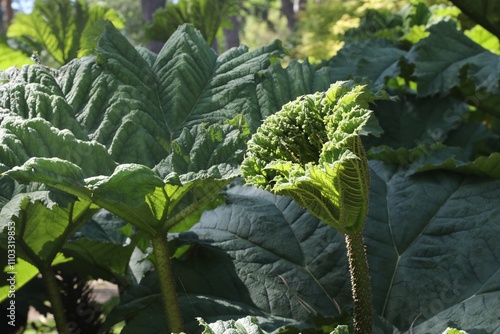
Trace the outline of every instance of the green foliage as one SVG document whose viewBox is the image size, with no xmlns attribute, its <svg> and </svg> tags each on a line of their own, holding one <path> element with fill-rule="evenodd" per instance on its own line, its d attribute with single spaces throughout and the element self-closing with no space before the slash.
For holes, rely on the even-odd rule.
<svg viewBox="0 0 500 334">
<path fill-rule="evenodd" d="M 87 5 L 84 0 L 73 1 L 65 0 L 52 0 L 48 1 L 36 0 L 31 14 L 17 13 L 7 32 L 7 37 L 19 39 L 30 48 L 42 55 L 46 52 L 51 56 L 53 60 L 60 65 L 66 64 L 73 59 L 91 52 L 103 30 L 105 26 L 105 20 L 110 20 L 117 28 L 122 28 L 123 24 L 114 10 L 110 10 L 98 5 Z"/>
<path fill-rule="evenodd" d="M 230 334 L 228 333 L 237 334 L 265 334 L 266 332 L 262 331 L 258 326 L 256 319 L 251 317 L 247 317 L 236 320 L 222 321 L 220 320 L 216 322 L 211 324 L 207 324 L 203 319 L 199 318 L 200 325 L 205 328 L 202 334 Z"/>
<path fill-rule="evenodd" d="M 17 66 L 19 67 L 25 64 L 30 64 L 34 62 L 29 58 L 31 57 L 26 56 L 23 52 L 12 49 L 4 40 L 0 40 L 0 70 L 4 70 L 12 66 Z M 1 83 L 1 78 L 0 81 Z"/>
<path fill-rule="evenodd" d="M 171 38 L 153 64 L 147 63 L 151 54 L 144 58 L 116 30 L 109 28 L 96 49 L 99 53 L 94 63 L 85 60 L 73 62 L 59 70 L 58 80 L 42 68 L 25 69 L 21 71 L 42 71 L 47 77 L 47 85 L 34 85 L 33 91 L 52 89 L 55 95 L 41 94 L 45 102 L 53 104 L 57 100 L 61 110 L 44 115 L 49 119 L 55 116 L 62 122 L 68 122 L 82 137 L 93 138 L 106 144 L 106 148 L 94 142 L 80 142 L 64 131 L 46 130 L 55 138 L 44 140 L 53 147 L 68 147 L 68 152 L 86 152 L 99 159 L 86 161 L 100 161 L 97 169 L 66 158 L 63 150 L 51 154 L 63 160 L 31 159 L 22 167 L 12 169 L 8 174 L 20 180 L 42 182 L 69 192 L 83 199 L 98 202 L 109 210 L 127 219 L 149 233 L 171 228 L 194 209 L 198 209 L 232 178 L 238 175 L 238 162 L 241 161 L 248 130 L 246 123 L 254 128 L 260 117 L 258 104 L 250 108 L 243 108 L 251 99 L 256 100 L 253 74 L 265 66 L 270 52 L 277 52 L 278 43 L 247 54 L 242 47 L 218 58 L 191 27 L 185 26 Z M 4 107 L 25 115 L 32 112 L 43 113 L 45 108 L 31 108 L 31 104 L 15 105 L 25 101 L 12 99 L 14 92 L 20 90 L 27 95 L 32 93 L 16 82 L 25 80 L 22 74 L 15 74 L 10 83 L 3 86 Z M 244 117 L 238 117 L 230 122 L 223 121 L 238 109 L 243 111 Z M 123 162 L 115 169 L 105 169 L 103 162 L 114 161 Z M 18 149 L 17 142 L 6 141 L 6 152 Z M 24 158 L 40 156 L 38 152 L 28 152 Z M 178 62 L 176 57 L 187 52 L 189 56 Z M 196 49 L 185 40 L 186 35 L 197 45 Z M 89 152 L 87 146 L 99 148 L 98 152 Z M 134 197 L 124 198 L 123 194 L 135 193 Z M 19 157 L 19 152 L 11 152 L 8 156 Z M 29 135 L 42 136 L 36 131 L 30 131 Z M 172 62 L 177 62 L 176 70 L 170 68 Z M 111 121 L 119 116 L 122 124 Z M 200 64 L 196 69 L 190 66 L 193 62 Z M 85 159 L 84 155 L 75 153 L 75 157 Z M 20 161 L 12 161 L 11 166 L 19 165 Z M 237 78 L 237 83 L 226 86 Z M 39 119 L 27 122 L 45 122 Z M 81 96 L 90 93 L 92 98 Z M 68 128 L 65 124 L 53 124 Z M 184 201 L 188 196 L 192 202 Z"/>
<path fill-rule="evenodd" d="M 370 163 L 371 179 L 371 202 L 364 234 L 368 252 L 374 295 L 374 308 L 377 314 L 375 333 L 412 333 L 421 333 L 440 333 L 452 323 L 456 327 L 468 330 L 481 328 L 488 333 L 499 329 L 495 314 L 499 293 L 496 260 L 499 249 L 496 236 L 500 230 L 497 222 L 498 208 L 495 199 L 498 195 L 499 181 L 441 171 L 435 171 L 408 178 L 405 169 L 374 161 Z M 262 329 L 270 332 L 278 328 L 277 316 L 289 322 L 289 327 L 304 328 L 313 326 L 311 318 L 322 316 L 334 321 L 333 317 L 349 310 L 352 305 L 347 271 L 342 269 L 347 265 L 343 235 L 302 209 L 288 197 L 277 196 L 249 187 L 235 187 L 228 191 L 226 204 L 204 214 L 199 224 L 178 237 L 193 247 L 174 263 L 178 278 L 181 302 L 187 321 L 186 332 L 196 332 L 196 314 L 203 314 L 206 322 L 216 322 L 224 314 L 243 316 L 250 314 L 257 316 Z M 137 326 L 148 322 L 157 305 L 150 302 L 159 298 L 151 277 L 133 289 L 118 309 Z M 344 317 L 342 324 L 346 324 L 349 319 Z"/>
<path fill-rule="evenodd" d="M 189 23 L 193 24 L 201 33 L 209 45 L 213 44 L 218 32 L 222 27 L 230 24 L 228 17 L 238 12 L 238 1 L 230 0 L 181 0 L 174 3 L 171 2 L 167 3 L 165 8 L 157 10 L 154 14 L 152 22 L 146 25 L 146 38 L 150 40 L 155 40 L 166 41 L 182 24 Z"/>
<path fill-rule="evenodd" d="M 451 2 L 460 9 L 468 16 L 478 24 L 485 28 L 493 34 L 498 37 L 500 37 L 500 17 L 498 13 L 500 8 L 500 1 L 496 0 L 491 1 L 483 0 L 479 1 L 472 7 L 469 2 L 462 0 L 452 0 Z"/>
<path fill-rule="evenodd" d="M 373 287 L 374 333 L 431 333 L 456 332 L 451 326 L 471 332 L 498 332 L 499 284 L 498 257 L 499 251 L 498 111 L 498 41 L 485 29 L 456 18 L 456 12 L 443 8 L 444 17 L 415 3 L 407 17 L 409 21 L 395 19 L 392 26 L 380 30 L 380 35 L 365 39 L 353 34 L 336 57 L 320 64 L 292 62 L 285 68 L 275 60 L 282 52 L 278 42 L 250 52 L 244 46 L 217 56 L 191 27 L 185 26 L 173 35 L 159 55 L 132 46 L 114 29 L 109 26 L 99 40 L 95 57 L 77 59 L 56 71 L 36 64 L 2 74 L 0 89 L 0 214 L 2 251 L 6 249 L 8 222 L 16 223 L 18 283 L 17 297 L 43 294 L 30 291 L 39 268 L 53 265 L 118 282 L 124 292 L 100 331 L 127 320 L 123 333 L 159 333 L 169 326 L 162 310 L 163 299 L 156 271 L 138 273 L 136 260 L 128 262 L 136 245 L 147 251 L 149 236 L 177 230 L 180 234 L 169 233 L 177 294 L 188 334 L 203 331 L 195 317 L 202 317 L 208 324 L 253 316 L 262 331 L 289 333 L 328 333 L 352 328 L 352 302 L 343 235 L 306 211 L 290 198 L 232 184 L 221 199 L 213 197 L 238 175 L 247 137 L 267 118 L 296 97 L 328 90 L 330 83 L 363 75 L 399 98 L 368 105 L 384 132 L 378 137 L 362 137 L 369 157 L 370 200 L 364 232 Z M 141 231 L 137 232 L 102 206 L 134 223 Z M 8 290 L 2 287 L 0 291 L 4 299 Z M 124 247 L 127 236 L 133 242 Z"/>
<path fill-rule="evenodd" d="M 24 237 L 22 226 L 39 226 L 43 231 L 48 228 L 45 224 L 59 223 L 58 234 L 36 240 L 26 239 L 26 249 L 32 249 L 30 254 L 19 253 L 20 257 L 32 262 L 40 269 L 52 265 L 55 256 L 61 252 L 75 256 L 84 244 L 99 258 L 117 246 L 121 247 L 120 241 L 107 246 L 92 241 L 78 240 L 64 250 L 62 246 L 101 206 L 123 218 L 150 236 L 164 235 L 173 229 L 185 230 L 195 223 L 204 209 L 213 207 L 212 201 L 220 189 L 239 174 L 239 167 L 250 131 L 255 131 L 263 116 L 272 113 L 274 105 L 259 102 L 267 88 L 272 89 L 262 74 L 282 52 L 278 42 L 250 52 L 243 46 L 217 56 L 192 26 L 183 26 L 169 40 L 158 56 L 142 48 L 135 49 L 113 26 L 108 25 L 97 46 L 95 58 L 77 59 L 55 71 L 37 64 L 5 73 L 5 83 L 0 86 L 0 100 L 3 119 L 1 125 L 2 185 L 7 191 L 2 197 L 4 221 L 20 220 L 16 235 L 21 241 Z M 45 201 L 34 201 L 35 205 L 21 206 L 21 198 L 28 197 L 41 183 L 66 192 L 59 206 L 44 207 Z M 105 272 L 94 273 L 124 281 L 123 262 L 118 261 Z M 78 258 L 83 263 L 93 262 L 101 266 L 113 259 L 108 256 L 98 259 L 82 253 Z M 307 87 L 301 86 L 294 94 L 308 93 Z M 26 186 L 15 183 L 7 175 L 30 185 Z M 20 192 L 22 197 L 16 201 L 14 195 Z M 39 253 L 41 247 L 49 254 Z M 53 189 L 45 196 L 52 196 Z"/>
<path fill-rule="evenodd" d="M 445 334 L 467 334 L 467 332 L 459 330 L 452 328 L 447 328 L 445 332 L 442 333 Z"/>
<path fill-rule="evenodd" d="M 134 45 L 139 45 L 144 43 L 144 25 L 142 13 L 142 5 L 140 1 L 130 0 L 115 0 L 111 2 L 107 2 L 100 0 L 86 0 L 90 4 L 98 4 L 115 10 L 118 14 L 120 18 L 124 20 L 124 27 L 123 32 L 131 42 Z"/>
<path fill-rule="evenodd" d="M 364 85 L 357 85 L 353 82 L 336 82 L 327 92 L 304 96 L 283 106 L 279 112 L 268 117 L 249 142 L 247 154 L 242 165 L 242 174 L 249 183 L 266 189 L 277 194 L 288 195 L 315 215 L 345 234 L 355 234 L 361 231 L 364 225 L 367 208 L 369 180 L 366 156 L 358 134 L 377 132 L 377 123 L 369 120 L 371 112 L 367 109 L 369 102 L 388 97 L 382 93 L 372 92 Z"/>
</svg>

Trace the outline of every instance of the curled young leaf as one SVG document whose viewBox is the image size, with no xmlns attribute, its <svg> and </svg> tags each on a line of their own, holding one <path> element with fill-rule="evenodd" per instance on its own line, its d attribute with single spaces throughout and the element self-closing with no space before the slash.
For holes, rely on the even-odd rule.
<svg viewBox="0 0 500 334">
<path fill-rule="evenodd" d="M 366 155 L 359 135 L 371 133 L 375 135 L 380 134 L 380 128 L 369 109 L 369 103 L 379 99 L 389 99 L 385 92 L 375 92 L 366 85 L 358 84 L 354 81 L 343 81 L 333 84 L 327 92 L 303 96 L 287 104 L 277 113 L 267 118 L 248 144 L 248 151 L 242 166 L 242 173 L 248 183 L 264 188 L 274 193 L 291 196 L 295 201 L 318 217 L 345 234 L 355 234 L 362 230 L 367 212 L 369 185 L 369 174 Z"/>
</svg>

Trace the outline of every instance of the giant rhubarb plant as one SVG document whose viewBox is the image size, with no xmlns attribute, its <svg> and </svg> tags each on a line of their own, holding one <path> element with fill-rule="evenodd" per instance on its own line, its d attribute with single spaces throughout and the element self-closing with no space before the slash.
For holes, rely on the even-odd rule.
<svg viewBox="0 0 500 334">
<path fill-rule="evenodd" d="M 153 259 L 158 275 L 164 303 L 167 323 L 171 331 L 181 332 L 183 328 L 170 262 L 167 234 L 174 228 L 187 229 L 196 216 L 211 202 L 218 191 L 239 174 L 239 168 L 250 127 L 256 128 L 262 118 L 256 92 L 256 74 L 270 65 L 273 56 L 281 52 L 278 42 L 251 52 L 242 47 L 218 56 L 191 26 L 185 26 L 176 32 L 158 55 L 133 47 L 111 24 L 100 39 L 95 58 L 76 60 L 56 71 L 37 65 L 11 71 L 0 89 L 1 122 L 0 143 L 2 182 L 12 186 L 12 179 L 31 184 L 25 191 L 29 195 L 19 195 L 3 205 L 4 230 L 8 221 L 15 221 L 18 241 L 26 243 L 26 260 L 33 264 L 46 276 L 62 246 L 98 208 L 104 208 L 136 226 L 148 236 L 153 247 Z M 67 199 L 58 202 L 43 200 L 29 192 L 35 182 L 62 190 Z M 58 234 L 46 234 L 45 242 L 28 237 L 25 230 L 31 226 L 48 230 L 50 221 L 58 225 Z M 68 329 L 55 292 L 51 299 L 60 333 Z M 34 214 L 29 214 L 32 207 L 39 208 Z M 54 291 L 52 280 L 46 284 Z"/>
<path fill-rule="evenodd" d="M 279 41 L 250 52 L 246 47 L 234 48 L 218 56 L 191 25 L 183 26 L 169 39 L 158 56 L 142 48 L 135 48 L 110 24 L 99 40 L 95 57 L 77 59 L 56 71 L 37 64 L 8 72 L 0 89 L 1 124 L 0 145 L 2 188 L 9 189 L 2 202 L 3 231 L 9 219 L 15 221 L 18 240 L 26 240 L 28 248 L 34 250 L 24 259 L 35 265 L 47 275 L 56 255 L 62 251 L 62 246 L 86 220 L 100 208 L 104 208 L 132 224 L 146 235 L 153 247 L 152 258 L 159 278 L 167 325 L 171 331 L 180 332 L 183 328 L 170 261 L 171 256 L 167 241 L 169 232 L 186 230 L 195 223 L 203 210 L 211 206 L 218 191 L 240 173 L 239 168 L 250 132 L 256 131 L 263 117 L 279 109 L 282 104 L 302 94 L 323 90 L 330 80 L 328 70 L 317 70 L 308 63 L 294 63 L 286 70 L 273 60 L 282 53 Z M 50 220 L 43 214 L 28 214 L 33 205 L 20 205 L 33 202 L 38 207 L 48 203 L 47 210 L 61 208 L 57 221 L 61 229 L 56 244 L 49 236 L 44 244 L 28 238 L 22 226 L 38 226 L 50 230 Z M 47 196 L 53 196 L 55 187 L 64 200 L 48 202 L 31 195 L 31 189 L 44 183 Z M 63 310 L 57 316 L 59 332 L 64 332 L 65 324 Z M 50 254 L 39 261 L 40 249 L 47 249 L 51 244 Z M 16 193 L 22 193 L 25 199 L 11 200 Z M 24 188 L 13 180 L 30 184 Z M 287 84 L 273 81 L 284 77 Z M 272 65 L 273 71 L 265 72 Z"/>
<path fill-rule="evenodd" d="M 368 162 L 359 134 L 376 131 L 376 121 L 370 117 L 369 104 L 375 100 L 389 98 L 384 92 L 373 93 L 364 85 L 357 85 L 352 81 L 334 83 L 327 92 L 304 96 L 283 106 L 282 110 L 266 119 L 248 144 L 248 151 L 242 166 L 242 172 L 248 183 L 264 188 L 274 193 L 289 196 L 313 214 L 344 234 L 348 253 L 354 306 L 354 321 L 355 333 L 367 334 L 372 332 L 372 309 L 370 280 L 362 233 L 368 211 L 369 195 L 369 171 Z"/>
</svg>

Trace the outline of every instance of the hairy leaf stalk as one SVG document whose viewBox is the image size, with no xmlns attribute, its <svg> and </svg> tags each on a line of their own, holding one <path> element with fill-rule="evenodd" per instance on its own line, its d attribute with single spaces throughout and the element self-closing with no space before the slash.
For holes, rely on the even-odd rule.
<svg viewBox="0 0 500 334">
<path fill-rule="evenodd" d="M 176 290 L 174 277 L 170 257 L 166 235 L 160 234 L 151 237 L 156 269 L 164 306 L 165 315 L 167 320 L 168 333 L 180 333 L 184 331 L 184 327 Z"/>
<path fill-rule="evenodd" d="M 354 334 L 371 334 L 372 332 L 373 319 L 372 312 L 372 303 L 371 286 L 367 258 L 363 241 L 362 232 L 350 235 L 346 233 L 345 238 L 348 256 L 350 274 L 351 280 L 352 292 L 354 303 Z"/>
<path fill-rule="evenodd" d="M 56 278 L 52 269 L 50 265 L 48 266 L 42 266 L 38 267 L 42 276 L 42 279 L 46 288 L 49 300 L 56 325 L 57 331 L 60 334 L 64 334 L 69 333 L 69 331 L 63 303 L 61 296 L 60 289 L 57 283 Z"/>
</svg>

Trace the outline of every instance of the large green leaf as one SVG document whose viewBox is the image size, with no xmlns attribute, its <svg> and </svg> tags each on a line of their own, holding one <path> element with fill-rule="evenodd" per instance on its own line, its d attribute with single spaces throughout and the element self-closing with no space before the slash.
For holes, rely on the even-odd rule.
<svg viewBox="0 0 500 334">
<path fill-rule="evenodd" d="M 232 261 L 223 251 L 209 247 L 196 245 L 179 260 L 174 260 L 174 265 L 180 302 L 187 333 L 195 333 L 201 330 L 197 318 L 201 316 L 206 320 L 211 322 L 227 319 L 237 319 L 250 314 L 257 317 L 263 328 L 271 329 L 280 327 L 286 324 L 292 324 L 298 327 L 303 323 L 292 319 L 271 315 L 255 306 L 249 297 L 247 289 L 240 280 L 235 271 Z M 124 319 L 128 319 L 123 333 L 133 333 L 139 331 L 143 333 L 155 333 L 165 330 L 165 319 L 160 309 L 161 299 L 157 276 L 154 272 L 146 275 L 140 283 L 127 289 L 119 304 L 107 318 L 102 330 L 103 331 Z M 213 277 L 218 277 L 215 285 Z"/>
<path fill-rule="evenodd" d="M 58 158 L 78 166 L 82 171 L 82 177 L 86 176 L 101 175 L 109 175 L 117 165 L 109 156 L 104 146 L 96 142 L 90 141 L 83 141 L 76 138 L 70 130 L 59 130 L 50 123 L 40 118 L 23 119 L 17 116 L 3 118 L 0 129 L 0 158 L 1 156 L 0 171 L 1 171 L 21 165 L 33 157 Z"/>
<path fill-rule="evenodd" d="M 81 127 L 57 123 L 53 126 L 71 129 L 79 139 L 94 139 L 106 146 L 114 159 L 119 162 L 136 162 L 152 167 L 171 153 L 170 145 L 182 132 L 185 127 L 189 128 L 204 123 L 220 123 L 233 118 L 239 113 L 244 114 L 252 131 L 260 124 L 261 116 L 259 103 L 257 99 L 255 74 L 271 65 L 271 55 L 280 55 L 281 49 L 277 42 L 250 52 L 245 47 L 235 48 L 218 57 L 191 25 L 183 26 L 169 39 L 158 56 L 133 47 L 116 29 L 108 25 L 98 44 L 96 59 L 90 58 L 76 60 L 56 71 L 50 71 L 40 66 L 25 67 L 12 74 L 9 80 L 2 86 L 0 106 L 26 118 L 38 115 L 50 121 L 67 118 L 62 114 L 68 114 L 77 120 Z M 60 111 L 53 112 L 54 107 L 59 107 Z"/>
<path fill-rule="evenodd" d="M 330 61 L 335 71 L 334 80 L 345 80 L 356 76 L 368 78 L 377 84 L 385 84 L 387 77 L 396 77 L 399 73 L 399 61 L 405 56 L 406 52 L 387 40 L 377 39 L 370 39 L 365 41 L 350 43 L 340 50 L 336 56 Z"/>
<path fill-rule="evenodd" d="M 470 2 L 464 0 L 451 0 L 452 3 L 463 11 L 463 13 L 482 26 L 498 37 L 500 37 L 500 18 L 498 14 L 500 7 L 500 1 L 496 0 L 482 0 L 476 1 L 473 6 Z"/>
<path fill-rule="evenodd" d="M 80 166 L 67 160 L 52 158 L 31 158 L 21 166 L 13 168 L 5 173 L 18 180 L 44 183 L 70 193 L 84 200 L 93 202 L 124 218 L 149 233 L 170 229 L 192 214 L 202 209 L 225 184 L 238 175 L 238 163 L 242 158 L 245 137 L 239 129 L 229 124 L 224 126 L 213 125 L 208 127 L 198 126 L 184 132 L 180 138 L 172 143 L 173 153 L 164 160 L 157 168 L 160 174 L 143 165 L 133 164 L 120 164 L 111 173 L 103 168 L 99 170 L 96 166 L 87 167 L 84 162 Z M 87 142 L 80 143 L 70 136 L 66 138 L 60 135 L 56 129 L 50 134 L 60 141 L 58 145 L 62 146 L 73 142 L 85 147 Z M 93 156 L 100 158 L 101 162 L 112 160 L 101 146 L 97 145 Z"/>
<path fill-rule="evenodd" d="M 235 117 L 237 113 L 243 113 L 247 119 L 251 129 L 255 129 L 261 120 L 259 104 L 255 92 L 254 74 L 270 65 L 270 54 L 279 53 L 279 47 L 277 43 L 249 52 L 243 47 L 231 50 L 218 57 L 192 26 L 182 26 L 169 40 L 151 65 L 121 34 L 112 28 L 108 28 L 98 44 L 98 63 L 81 61 L 75 62 L 61 70 L 61 87 L 77 114 L 77 118 L 89 132 L 89 136 L 108 146 L 114 159 L 120 162 L 138 162 L 152 167 L 171 153 L 171 142 L 180 136 L 184 128 L 206 123 L 220 123 Z"/>
<path fill-rule="evenodd" d="M 418 93 L 422 96 L 436 95 L 447 96 L 453 88 L 462 86 L 461 80 L 470 80 L 476 89 L 489 93 L 497 94 L 499 90 L 499 56 L 492 53 L 469 39 L 452 24 L 448 22 L 441 22 L 429 28 L 430 35 L 426 38 L 415 44 L 406 57 L 409 62 L 415 65 L 415 74 L 418 85 Z M 464 98 L 475 94 L 464 94 Z"/>
<path fill-rule="evenodd" d="M 47 191 L 22 193 L 15 196 L 0 212 L 0 231 L 2 235 L 1 247 L 7 249 L 7 243 L 8 224 L 15 223 L 15 236 L 19 246 L 15 254 L 38 267 L 43 260 L 51 264 L 67 240 L 79 227 L 97 211 L 97 207 L 92 205 L 90 201 L 77 201 L 69 199 L 65 196 Z"/>
<path fill-rule="evenodd" d="M 158 230 L 173 214 L 177 217 L 165 226 L 169 228 L 202 209 L 218 190 L 238 174 L 249 130 L 255 129 L 262 117 L 256 91 L 258 86 L 254 76 L 271 64 L 271 58 L 281 53 L 279 42 L 250 52 L 242 46 L 217 56 L 192 26 L 183 26 L 171 37 L 158 56 L 135 48 L 110 24 L 98 43 L 97 57 L 74 61 L 57 71 L 50 71 L 41 66 L 25 67 L 10 75 L 9 81 L 2 86 L 0 103 L 9 115 L 16 114 L 24 118 L 41 117 L 53 123 L 54 128 L 47 129 L 48 123 L 40 119 L 23 121 L 16 118 L 17 133 L 47 132 L 51 149 L 45 151 L 21 149 L 23 142 L 10 139 L 13 126 L 8 121 L 1 124 L 9 130 L 3 143 L 8 164 L 3 170 L 14 167 L 8 174 L 20 180 L 42 182 L 107 207 L 112 212 L 132 220 L 137 225 L 151 233 Z M 34 122 L 44 128 L 30 132 L 26 129 Z M 77 138 L 72 139 L 69 131 L 55 128 L 68 128 L 72 130 Z M 88 145 L 99 147 L 99 152 L 86 149 Z M 115 170 L 113 160 L 123 164 Z M 102 168 L 102 161 L 113 169 Z M 95 142 L 103 143 L 107 151 Z M 21 167 L 30 157 L 34 158 Z M 98 164 L 90 168 L 87 164 Z"/>
<path fill-rule="evenodd" d="M 431 172 L 406 178 L 406 171 L 380 163 L 372 163 L 371 204 L 364 235 L 370 264 L 376 313 L 404 332 L 415 320 L 413 333 L 427 333 L 425 329 L 432 324 L 433 332 L 444 331 L 448 325 L 445 315 L 451 315 L 453 326 L 467 330 L 481 329 L 489 333 L 499 329 L 498 319 L 488 310 L 498 309 L 500 292 L 499 249 L 498 237 L 500 230 L 497 220 L 499 210 L 496 199 L 499 195 L 499 181 L 471 176 L 440 172 Z M 204 215 L 186 238 L 220 248 L 232 258 L 237 274 L 247 287 L 253 303 L 270 314 L 305 320 L 313 312 L 328 315 L 338 313 L 333 299 L 343 307 L 349 308 L 351 301 L 342 237 L 299 208 L 286 197 L 277 197 L 249 188 L 236 188 L 229 191 L 229 204 Z"/>
<path fill-rule="evenodd" d="M 498 268 L 498 245 L 496 237 L 499 226 L 495 218 L 498 214 L 497 198 L 498 181 L 472 176 L 463 176 L 451 173 L 435 172 L 407 178 L 404 170 L 396 171 L 378 163 L 372 165 L 372 204 L 370 208 L 366 237 L 372 275 L 375 307 L 378 313 L 401 329 L 407 329 L 414 320 L 416 324 L 429 319 L 433 322 L 439 321 L 442 331 L 446 326 L 446 319 L 442 319 L 439 313 L 453 309 L 462 316 L 455 318 L 455 326 L 466 330 L 483 328 L 487 332 L 498 330 L 499 323 L 486 312 L 470 312 L 477 298 L 492 300 L 488 303 L 499 303 L 500 278 Z"/>
</svg>

